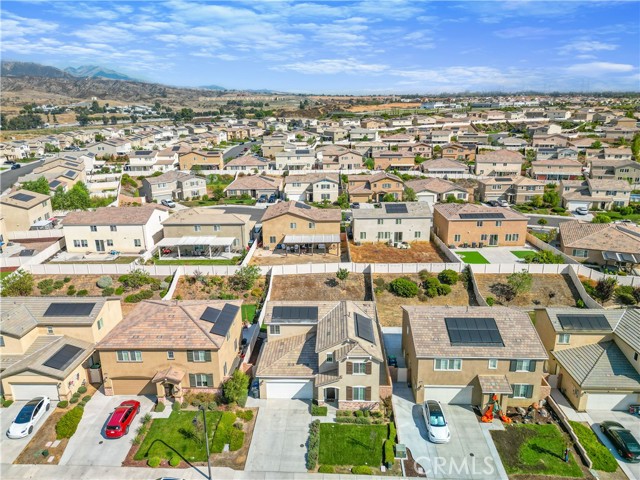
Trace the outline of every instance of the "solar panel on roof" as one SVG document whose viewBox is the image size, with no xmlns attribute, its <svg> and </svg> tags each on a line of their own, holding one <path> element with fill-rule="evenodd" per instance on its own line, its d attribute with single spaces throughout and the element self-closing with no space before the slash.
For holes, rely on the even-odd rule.
<svg viewBox="0 0 640 480">
<path fill-rule="evenodd" d="M 591 314 L 583 314 L 578 315 L 566 314 L 560 314 L 556 316 L 564 330 L 610 330 L 611 327 L 605 316 L 601 314 L 589 315 Z"/>
<path fill-rule="evenodd" d="M 221 312 L 221 311 L 215 308 L 211 307 L 207 307 L 201 316 L 200 319 L 211 323 L 215 323 L 219 317 Z"/>
<path fill-rule="evenodd" d="M 25 249 L 19 252 L 19 256 L 23 257 L 32 256 L 34 255 L 35 251 L 34 249 Z"/>
<path fill-rule="evenodd" d="M 387 214 L 392 214 L 399 213 L 401 214 L 408 213 L 407 206 L 404 204 L 384 204 L 385 209 Z"/>
<path fill-rule="evenodd" d="M 18 193 L 14 195 L 11 198 L 18 201 L 25 202 L 29 201 L 35 198 L 35 196 L 22 193 Z"/>
<path fill-rule="evenodd" d="M 68 170 L 65 174 L 65 176 L 69 177 L 73 177 L 72 178 L 76 175 L 76 172 L 71 170 Z"/>
<path fill-rule="evenodd" d="M 55 188 L 61 184 L 61 182 L 57 180 L 55 180 L 49 183 L 50 188 L 51 187 Z"/>
<path fill-rule="evenodd" d="M 231 304 L 225 304 L 218 318 L 211 329 L 210 333 L 222 336 L 226 336 L 240 308 L 239 306 Z"/>
<path fill-rule="evenodd" d="M 66 165 L 70 167 L 78 167 L 78 164 L 71 162 L 65 162 L 65 166 Z"/>
<path fill-rule="evenodd" d="M 355 313 L 355 329 L 356 335 L 360 338 L 373 344 L 375 344 L 375 339 L 372 319 L 360 314 Z"/>
<path fill-rule="evenodd" d="M 45 317 L 54 316 L 86 316 L 90 314 L 96 304 L 94 303 L 73 303 L 55 302 L 50 304 L 44 314 Z"/>
<path fill-rule="evenodd" d="M 512 180 L 511 178 L 505 177 L 500 177 L 493 179 L 497 182 L 511 182 Z"/>
<path fill-rule="evenodd" d="M 492 219 L 504 219 L 505 217 L 503 213 L 462 213 L 459 215 L 461 219 L 487 220 Z"/>
<path fill-rule="evenodd" d="M 274 306 L 272 312 L 272 320 L 279 322 L 289 322 L 293 323 L 305 321 L 318 321 L 318 306 Z"/>
<path fill-rule="evenodd" d="M 504 345 L 496 324 L 495 319 L 488 317 L 481 317 L 477 318 L 469 317 L 467 318 L 445 318 L 445 323 L 450 340 L 451 346 L 486 346 L 503 347 Z"/>
<path fill-rule="evenodd" d="M 43 365 L 54 369 L 64 371 L 73 361 L 73 360 L 84 350 L 76 346 L 67 344 L 62 347 L 53 355 L 43 363 Z"/>
</svg>

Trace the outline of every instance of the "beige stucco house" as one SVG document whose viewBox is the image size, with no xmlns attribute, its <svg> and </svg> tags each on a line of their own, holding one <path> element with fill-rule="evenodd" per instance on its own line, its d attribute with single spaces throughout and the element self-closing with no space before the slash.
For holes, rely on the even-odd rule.
<svg viewBox="0 0 640 480">
<path fill-rule="evenodd" d="M 380 201 L 388 194 L 394 197 L 395 201 L 403 199 L 404 183 L 398 176 L 384 172 L 380 172 L 369 175 L 349 175 L 347 188 L 349 196 L 351 202 L 361 202 Z"/>
<path fill-rule="evenodd" d="M 337 201 L 339 193 L 339 177 L 337 173 L 309 173 L 300 175 L 296 174 L 288 175 L 285 179 L 284 195 L 289 200 L 321 203 L 327 201 L 332 203 Z"/>
<path fill-rule="evenodd" d="M 391 243 L 423 241 L 429 241 L 431 231 L 433 214 L 429 204 L 425 202 L 387 202 L 382 204 L 382 208 L 352 209 L 352 228 L 354 241 L 358 243 L 377 242 L 387 242 Z"/>
<path fill-rule="evenodd" d="M 524 164 L 524 159 L 523 155 L 516 151 L 506 150 L 498 150 L 479 154 L 476 157 L 475 174 L 482 176 L 517 176 L 521 174 L 522 165 Z"/>
<path fill-rule="evenodd" d="M 34 223 L 51 218 L 52 214 L 51 200 L 49 195 L 38 193 L 22 189 L 1 197 L 0 202 L 4 224 L 5 233 L 17 231 L 27 231 Z"/>
<path fill-rule="evenodd" d="M 149 202 L 153 201 L 160 202 L 163 200 L 187 200 L 207 194 L 207 188 L 206 179 L 191 174 L 173 170 L 162 174 L 163 175 L 145 177 L 142 181 L 141 193 Z"/>
<path fill-rule="evenodd" d="M 179 166 L 180 170 L 193 170 L 195 168 L 203 170 L 221 170 L 224 166 L 223 157 L 222 152 L 216 151 L 200 151 L 193 151 L 179 155 Z"/>
</svg>

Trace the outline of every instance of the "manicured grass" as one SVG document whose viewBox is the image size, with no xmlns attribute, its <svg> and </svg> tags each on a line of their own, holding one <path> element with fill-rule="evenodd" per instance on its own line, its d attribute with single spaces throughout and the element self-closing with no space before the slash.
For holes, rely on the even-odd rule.
<svg viewBox="0 0 640 480">
<path fill-rule="evenodd" d="M 526 260 L 527 258 L 535 255 L 535 252 L 530 250 L 525 250 L 527 251 L 511 251 L 512 254 L 521 259 L 522 259 Z"/>
<path fill-rule="evenodd" d="M 587 426 L 578 422 L 570 421 L 571 426 L 578 437 L 580 442 L 587 452 L 587 454 L 593 463 L 593 468 L 597 470 L 608 472 L 615 472 L 618 466 L 615 458 L 607 448 L 600 441 L 594 432 Z"/>
<path fill-rule="evenodd" d="M 192 422 L 197 414 L 201 420 L 202 414 L 198 411 L 181 411 L 172 413 L 168 419 L 154 419 L 150 429 L 134 458 L 140 460 L 156 456 L 165 459 L 169 459 L 177 453 L 181 455 L 186 459 L 192 461 L 206 461 L 206 448 L 203 433 L 196 430 Z M 215 411 L 206 413 L 210 443 L 212 443 L 212 433 L 222 416 L 222 412 Z"/>
<path fill-rule="evenodd" d="M 241 257 L 239 256 L 232 259 L 186 259 L 188 260 L 180 259 L 171 260 L 159 259 L 155 259 L 154 262 L 155 265 L 237 265 L 239 262 Z"/>
<path fill-rule="evenodd" d="M 252 322 L 255 316 L 256 311 L 257 307 L 255 304 L 243 304 L 241 307 L 241 313 L 242 319 L 247 321 L 250 323 Z"/>
<path fill-rule="evenodd" d="M 462 252 L 457 252 L 460 257 L 464 263 L 473 264 L 489 264 L 490 262 L 483 256 L 479 252 L 475 251 L 466 251 Z"/>
<path fill-rule="evenodd" d="M 364 425 L 344 424 L 322 423 L 320 427 L 320 443 L 319 464 L 324 465 L 367 465 L 378 468 L 382 463 L 382 456 L 383 444 L 387 436 L 388 425 Z"/>
<path fill-rule="evenodd" d="M 12 273 L 14 272 L 10 271 L 6 271 L 4 272 L 0 272 L 0 280 L 6 277 Z"/>
<path fill-rule="evenodd" d="M 538 425 L 526 424 L 510 425 L 505 431 L 492 431 L 491 433 L 507 473 L 513 475 L 521 474 L 528 475 L 540 475 L 581 478 L 584 474 L 571 453 L 569 457 L 569 462 L 565 463 L 563 459 L 563 453 L 568 441 L 558 427 L 553 424 Z"/>
</svg>

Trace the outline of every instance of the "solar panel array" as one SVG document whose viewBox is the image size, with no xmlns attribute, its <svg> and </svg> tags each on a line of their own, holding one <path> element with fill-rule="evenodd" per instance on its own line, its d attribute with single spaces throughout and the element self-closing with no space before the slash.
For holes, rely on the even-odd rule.
<svg viewBox="0 0 640 480">
<path fill-rule="evenodd" d="M 355 313 L 355 327 L 356 335 L 360 338 L 373 344 L 376 344 L 375 339 L 372 319 L 360 314 Z"/>
<path fill-rule="evenodd" d="M 486 317 L 464 317 L 462 318 L 445 318 L 445 322 L 451 345 L 454 346 L 482 346 L 503 347 L 504 344 L 498 329 L 494 318 Z"/>
<path fill-rule="evenodd" d="M 56 180 L 49 182 L 49 186 L 53 188 L 57 188 L 60 184 L 61 186 L 61 182 L 57 180 Z"/>
<path fill-rule="evenodd" d="M 274 306 L 272 312 L 272 320 L 277 322 L 288 323 L 313 322 L 317 322 L 318 318 L 318 306 Z"/>
<path fill-rule="evenodd" d="M 74 178 L 76 176 L 76 172 L 71 170 L 68 170 L 64 175 L 64 176 Z"/>
<path fill-rule="evenodd" d="M 497 219 L 504 219 L 505 217 L 503 213 L 462 213 L 459 215 L 461 219 L 486 220 Z"/>
<path fill-rule="evenodd" d="M 496 183 L 497 182 L 511 182 L 512 180 L 511 178 L 505 177 L 498 177 L 494 179 Z"/>
<path fill-rule="evenodd" d="M 83 302 L 79 303 L 73 303 L 55 302 L 50 304 L 44 314 L 45 317 L 54 316 L 68 317 L 71 316 L 86 316 L 90 314 L 96 304 Z"/>
<path fill-rule="evenodd" d="M 35 196 L 22 193 L 17 193 L 11 197 L 12 199 L 23 202 L 27 202 L 35 198 Z"/>
<path fill-rule="evenodd" d="M 84 350 L 76 346 L 67 344 L 61 348 L 53 355 L 43 363 L 43 365 L 54 369 L 64 371 L 73 361 L 73 360 Z"/>
<path fill-rule="evenodd" d="M 404 214 L 408 213 L 407 206 L 404 204 L 384 204 L 385 209 L 387 214 Z"/>
<path fill-rule="evenodd" d="M 221 311 L 215 308 L 211 307 L 207 307 L 201 316 L 200 319 L 211 323 L 215 323 L 220 315 Z"/>
<path fill-rule="evenodd" d="M 557 317 L 564 330 L 610 330 L 611 327 L 605 316 L 601 314 L 594 315 L 584 314 L 577 315 L 567 314 L 558 314 Z"/>
<path fill-rule="evenodd" d="M 35 250 L 33 249 L 24 249 L 19 252 L 19 256 L 21 257 L 25 257 L 34 256 L 35 252 Z"/>
<path fill-rule="evenodd" d="M 221 312 L 210 331 L 213 334 L 222 336 L 226 336 L 230 328 L 233 323 L 236 316 L 241 307 L 231 304 L 225 304 Z"/>
</svg>

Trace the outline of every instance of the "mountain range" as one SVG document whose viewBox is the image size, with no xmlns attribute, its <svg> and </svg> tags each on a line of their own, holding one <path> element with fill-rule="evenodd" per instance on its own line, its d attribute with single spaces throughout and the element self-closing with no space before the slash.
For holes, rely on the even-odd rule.
<svg viewBox="0 0 640 480">
<path fill-rule="evenodd" d="M 116 80 L 120 80 L 139 81 L 139 80 L 122 73 L 96 65 L 83 65 L 85 66 L 73 67 L 68 67 L 64 69 L 64 71 L 76 77 L 89 78 L 104 78 Z"/>
</svg>

